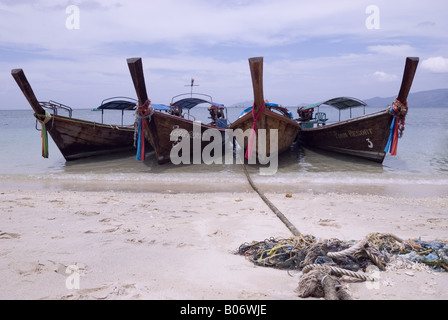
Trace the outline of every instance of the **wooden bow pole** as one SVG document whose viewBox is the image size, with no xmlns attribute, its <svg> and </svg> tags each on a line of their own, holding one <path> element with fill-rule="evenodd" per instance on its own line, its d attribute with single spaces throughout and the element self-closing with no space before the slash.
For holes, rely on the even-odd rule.
<svg viewBox="0 0 448 320">
<path fill-rule="evenodd" d="M 413 81 L 417 68 L 419 62 L 419 58 L 417 57 L 407 57 L 406 61 L 401 87 L 397 98 L 401 103 L 405 104 L 407 100 Z"/>
<path fill-rule="evenodd" d="M 22 69 L 14 69 L 10 72 L 17 83 L 25 97 L 28 101 L 32 108 L 36 114 L 44 115 L 45 111 L 40 104 L 37 99 L 33 91 L 31 86 L 28 81 Z"/>
<path fill-rule="evenodd" d="M 138 58 L 128 58 L 127 62 L 133 82 L 136 93 L 138 98 L 139 106 L 143 106 L 147 102 L 148 98 L 143 69 L 142 60 L 139 56 Z M 154 149 L 158 158 L 159 144 L 157 130 L 154 119 L 152 119 L 151 122 L 147 123 L 146 128 L 144 135 L 146 139 L 148 139 L 150 143 Z M 144 121 L 148 121 L 145 118 Z"/>
<path fill-rule="evenodd" d="M 254 97 L 254 114 L 257 115 L 263 111 L 264 105 L 263 79 L 263 57 L 249 58 L 249 63 L 252 80 L 253 89 Z M 257 120 L 257 129 L 266 129 L 266 117 L 261 113 Z"/>
</svg>

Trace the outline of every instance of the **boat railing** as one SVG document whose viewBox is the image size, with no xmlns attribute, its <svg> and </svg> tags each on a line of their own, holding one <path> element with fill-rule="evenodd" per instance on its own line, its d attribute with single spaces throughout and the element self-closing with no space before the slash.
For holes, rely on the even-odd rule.
<svg viewBox="0 0 448 320">
<path fill-rule="evenodd" d="M 72 108 L 68 106 L 61 103 L 51 100 L 47 102 L 39 102 L 39 103 L 43 108 L 51 110 L 54 115 L 58 115 L 58 110 L 63 110 L 67 112 L 68 112 L 70 119 L 72 116 Z"/>
</svg>

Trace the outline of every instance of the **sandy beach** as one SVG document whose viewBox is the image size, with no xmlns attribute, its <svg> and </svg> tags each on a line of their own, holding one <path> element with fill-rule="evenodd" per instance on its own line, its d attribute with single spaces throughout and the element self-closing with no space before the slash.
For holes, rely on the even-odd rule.
<svg viewBox="0 0 448 320">
<path fill-rule="evenodd" d="M 297 287 L 303 272 L 297 271 L 289 272 L 272 268 L 256 266 L 246 258 L 234 253 L 243 243 L 263 240 L 271 237 L 286 238 L 293 236 L 289 230 L 255 192 L 249 189 L 245 192 L 195 193 L 180 192 L 87 191 L 36 189 L 27 189 L 4 186 L 0 191 L 0 275 L 2 279 L 0 299 L 83 299 L 232 300 L 298 300 Z M 371 232 L 390 233 L 403 239 L 448 240 L 448 196 L 421 197 L 390 196 L 350 193 L 317 193 L 309 191 L 289 193 L 266 193 L 267 197 L 294 225 L 301 233 L 313 235 L 321 239 L 360 240 Z M 381 271 L 378 286 L 373 288 L 360 281 L 345 281 L 344 286 L 355 300 L 411 299 L 448 299 L 448 273 L 432 271 L 423 264 Z"/>
</svg>

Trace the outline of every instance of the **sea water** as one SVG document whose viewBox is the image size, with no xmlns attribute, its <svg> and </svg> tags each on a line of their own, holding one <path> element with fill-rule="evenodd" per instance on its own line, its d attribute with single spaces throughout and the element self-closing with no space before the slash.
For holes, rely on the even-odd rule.
<svg viewBox="0 0 448 320">
<path fill-rule="evenodd" d="M 40 132 L 41 126 L 36 121 L 31 110 L 0 110 L 0 178 L 3 182 L 3 187 L 14 186 L 24 188 L 28 186 L 35 186 L 47 188 L 92 189 L 174 192 L 178 191 L 231 191 L 240 192 L 248 189 L 247 180 L 241 167 L 236 160 L 233 164 L 193 164 L 189 165 L 157 164 L 153 153 L 149 152 L 144 162 L 137 160 L 133 152 L 96 157 L 66 162 L 49 135 L 49 158 L 43 158 Z M 260 184 L 264 191 L 281 192 L 334 192 L 345 191 L 358 193 L 397 194 L 420 196 L 432 195 L 437 196 L 448 196 L 448 108 L 427 108 L 410 106 L 406 121 L 403 137 L 399 139 L 397 156 L 387 155 L 382 164 L 333 153 L 318 151 L 296 146 L 289 151 L 279 156 L 277 173 L 270 176 L 260 176 L 257 165 L 248 165 L 247 169 L 255 183 Z M 101 111 L 75 109 L 72 114 L 74 118 L 121 125 L 122 119 L 122 112 L 106 111 L 102 115 Z M 207 108 L 197 107 L 191 111 L 191 118 L 206 123 L 210 121 Z M 229 107 L 227 113 L 229 121 L 235 121 L 244 109 L 240 107 Z M 131 111 L 124 114 L 123 123 L 132 125 L 135 119 L 135 114 Z M 327 118 L 338 120 L 339 116 L 335 110 L 321 110 L 327 112 Z M 365 112 L 370 113 L 384 108 L 367 107 Z M 297 117 L 296 106 L 288 109 Z"/>
</svg>

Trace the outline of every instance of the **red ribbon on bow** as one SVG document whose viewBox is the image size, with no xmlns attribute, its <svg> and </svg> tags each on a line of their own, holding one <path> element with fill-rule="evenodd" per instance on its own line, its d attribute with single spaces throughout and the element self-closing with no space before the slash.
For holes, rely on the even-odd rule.
<svg viewBox="0 0 448 320">
<path fill-rule="evenodd" d="M 259 118 L 263 112 L 265 108 L 265 104 L 263 101 L 263 103 L 258 113 L 259 114 L 255 114 L 255 103 L 252 108 L 252 113 L 253 119 L 254 119 L 248 144 L 246 151 L 245 157 L 250 160 L 252 157 L 253 148 L 255 133 L 257 129 L 256 123 Z"/>
</svg>

